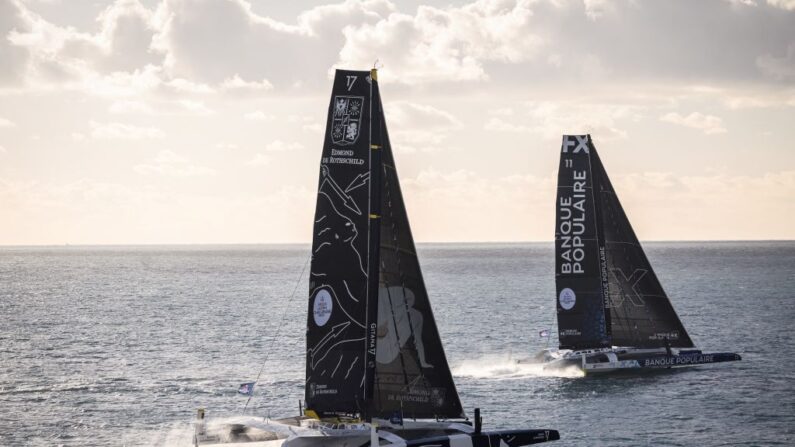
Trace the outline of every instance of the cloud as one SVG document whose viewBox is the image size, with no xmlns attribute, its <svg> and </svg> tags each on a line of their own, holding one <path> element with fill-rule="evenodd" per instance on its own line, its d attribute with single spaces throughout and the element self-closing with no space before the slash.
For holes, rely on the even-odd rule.
<svg viewBox="0 0 795 447">
<path fill-rule="evenodd" d="M 511 109 L 511 114 L 500 113 L 489 118 L 484 125 L 484 129 L 497 132 L 529 133 L 538 135 L 545 139 L 555 141 L 559 139 L 562 134 L 583 134 L 587 133 L 598 134 L 600 139 L 604 141 L 625 139 L 628 133 L 619 127 L 619 123 L 623 121 L 638 121 L 644 108 L 641 106 L 626 104 L 594 103 L 577 101 L 563 102 L 540 101 L 525 103 L 520 110 L 515 112 Z M 503 116 L 511 117 L 510 121 L 503 118 Z"/>
<path fill-rule="evenodd" d="M 2 128 L 15 127 L 17 125 L 13 122 L 5 118 L 0 117 L 0 128 Z"/>
<path fill-rule="evenodd" d="M 391 133 L 392 143 L 395 150 L 406 153 L 423 152 L 431 152 L 440 150 L 440 146 L 452 132 L 463 128 L 463 123 L 451 113 L 430 105 L 406 101 L 394 101 L 385 106 L 386 119 L 392 129 L 396 129 Z"/>
<path fill-rule="evenodd" d="M 271 158 L 268 156 L 263 154 L 257 153 L 253 158 L 247 162 L 246 163 L 247 165 L 252 166 L 265 166 L 269 164 Z"/>
<path fill-rule="evenodd" d="M 596 21 L 607 14 L 614 12 L 616 5 L 613 0 L 584 0 L 585 13 L 590 20 Z"/>
<path fill-rule="evenodd" d="M 710 172 L 698 175 L 678 175 L 668 172 L 646 172 L 610 176 L 632 224 L 641 240 L 680 240 L 684 237 L 697 240 L 780 238 L 789 239 L 793 233 L 787 219 L 769 219 L 771 215 L 794 215 L 795 203 L 788 199 L 795 195 L 795 171 L 787 170 L 750 176 Z M 549 240 L 554 237 L 547 223 L 554 220 L 555 177 L 519 176 L 515 175 L 492 178 L 468 170 L 444 171 L 422 170 L 416 177 L 400 178 L 414 230 L 417 240 L 434 241 L 452 241 Z M 492 219 L 496 215 L 504 215 L 504 209 L 511 209 L 511 219 Z M 734 226 L 727 226 L 725 222 L 735 222 Z"/>
<path fill-rule="evenodd" d="M 767 0 L 767 4 L 778 8 L 783 9 L 790 11 L 795 11 L 795 0 Z"/>
<path fill-rule="evenodd" d="M 98 244 L 217 243 L 304 242 L 311 231 L 312 214 L 316 191 L 288 185 L 266 193 L 260 191 L 250 194 L 244 191 L 231 197 L 189 188 L 183 192 L 170 183 L 147 182 L 143 185 L 134 186 L 88 178 L 59 182 L 49 180 L 41 182 L 11 180 L 0 177 L 0 206 L 3 210 L 4 219 L 0 219 L 0 244 Z M 290 216 L 291 218 L 274 218 L 274 216 Z"/>
<path fill-rule="evenodd" d="M 703 131 L 707 135 L 726 133 L 727 131 L 723 124 L 722 119 L 712 115 L 707 115 L 697 112 L 693 112 L 686 116 L 684 116 L 674 112 L 670 112 L 660 117 L 661 121 L 691 128 Z"/>
<path fill-rule="evenodd" d="M 387 118 L 391 124 L 398 126 L 413 128 L 429 128 L 435 130 L 447 130 L 458 129 L 464 126 L 453 114 L 426 104 L 422 104 L 406 101 L 392 101 L 386 106 L 385 111 Z"/>
<path fill-rule="evenodd" d="M 540 239 L 535 235 L 548 233 L 546 222 L 553 218 L 553 207 L 548 205 L 554 200 L 555 183 L 551 178 L 543 178 L 527 175 L 519 176 L 515 175 L 493 178 L 489 178 L 468 170 L 442 171 L 429 169 L 421 171 L 416 177 L 400 178 L 410 217 L 413 231 L 418 239 L 436 241 L 460 241 L 465 240 L 496 241 Z M 494 219 L 493 216 L 504 215 L 507 208 L 511 210 L 511 219 Z M 551 235 L 539 238 L 550 239 Z M 522 221 L 522 225 L 515 224 Z"/>
<path fill-rule="evenodd" d="M 102 123 L 91 121 L 89 123 L 91 129 L 90 136 L 95 139 L 125 139 L 134 140 L 162 138 L 166 135 L 162 130 L 154 127 L 142 127 L 116 122 Z"/>
<path fill-rule="evenodd" d="M 738 7 L 745 6 L 750 7 L 754 7 L 758 6 L 756 0 L 723 0 L 729 3 L 733 6 Z"/>
<path fill-rule="evenodd" d="M 0 145 L 0 154 L 2 154 L 7 153 L 7 149 L 4 146 Z"/>
<path fill-rule="evenodd" d="M 528 24 L 533 14 L 528 1 L 507 2 L 503 1 L 479 0 L 459 7 L 438 8 L 420 5 L 415 15 L 393 13 L 377 22 L 349 26 L 343 29 L 345 40 L 335 67 L 354 66 L 368 66 L 373 63 L 373 54 L 391 71 L 398 82 L 409 84 L 449 81 L 479 81 L 489 78 L 483 65 L 484 61 L 519 62 L 532 58 L 542 44 L 543 39 L 532 32 Z"/>
<path fill-rule="evenodd" d="M 774 215 L 792 216 L 795 211 L 795 206 L 789 198 L 795 193 L 795 170 L 775 171 L 754 176 L 709 172 L 699 175 L 679 175 L 661 172 L 636 173 L 613 178 L 614 185 L 640 238 L 645 240 L 674 239 L 687 235 L 687 239 L 701 240 L 778 238 L 791 239 L 790 232 L 783 224 L 789 219 L 769 219 Z M 734 222 L 730 227 L 725 222 Z"/>
<path fill-rule="evenodd" d="M 160 64 L 165 56 L 149 46 L 156 32 L 153 12 L 145 7 L 137 0 L 118 0 L 101 12 L 97 19 L 100 25 L 99 31 L 93 34 L 79 31 L 73 28 L 54 25 L 33 12 L 20 2 L 4 2 L 12 4 L 12 27 L 6 38 L 14 47 L 25 51 L 24 63 L 20 69 L 25 72 L 26 84 L 43 85 L 77 82 L 81 79 L 100 73 L 129 72 L 151 64 Z"/>
<path fill-rule="evenodd" d="M 315 7 L 299 14 L 294 24 L 288 24 L 254 12 L 249 2 L 242 0 L 217 1 L 213 0 L 165 0 L 157 12 L 163 19 L 162 26 L 155 40 L 155 47 L 168 54 L 166 65 L 172 75 L 194 79 L 213 84 L 222 83 L 231 77 L 238 76 L 243 79 L 267 79 L 268 84 L 288 86 L 312 73 L 308 78 L 323 81 L 326 70 L 334 61 L 343 40 L 341 29 L 350 24 L 374 22 L 394 7 L 387 0 L 347 1 L 336 4 Z"/>
<path fill-rule="evenodd" d="M 304 146 L 297 142 L 285 142 L 280 140 L 276 140 L 266 145 L 265 150 L 269 152 L 287 152 L 299 150 L 304 148 Z"/>
<path fill-rule="evenodd" d="M 134 166 L 133 170 L 142 175 L 156 175 L 170 177 L 185 177 L 208 176 L 215 175 L 216 171 L 212 168 L 191 164 L 186 158 L 175 153 L 169 150 L 161 150 L 158 154 L 149 164 L 139 164 Z"/>
<path fill-rule="evenodd" d="M 769 54 L 762 55 L 756 59 L 756 65 L 761 71 L 772 78 L 779 80 L 785 80 L 795 78 L 795 41 L 787 47 L 786 54 L 782 57 L 776 57 Z M 793 6 L 793 10 L 795 10 L 795 6 Z M 795 1 L 792 2 L 795 5 Z"/>
<path fill-rule="evenodd" d="M 266 79 L 262 79 L 261 81 L 246 81 L 236 74 L 233 77 L 225 79 L 221 84 L 221 88 L 228 90 L 233 90 L 238 91 L 242 90 L 249 91 L 265 91 L 273 89 L 273 85 Z"/>
<path fill-rule="evenodd" d="M 98 29 L 88 30 L 54 24 L 35 12 L 36 4 L 5 0 L 0 11 L 0 60 L 0 86 L 42 90 L 68 88 L 102 96 L 179 95 L 213 94 L 245 97 L 254 92 L 289 93 L 299 86 L 302 92 L 326 87 L 330 67 L 365 68 L 379 57 L 391 82 L 413 85 L 464 82 L 487 82 L 503 86 L 550 83 L 567 85 L 573 79 L 595 83 L 612 77 L 646 81 L 661 79 L 724 81 L 763 81 L 763 77 L 792 78 L 790 53 L 781 58 L 769 49 L 795 41 L 792 20 L 771 14 L 771 7 L 792 9 L 792 0 L 770 0 L 767 8 L 736 8 L 736 2 L 705 2 L 685 7 L 629 0 L 472 0 L 464 5 L 439 7 L 420 5 L 415 10 L 386 0 L 347 1 L 314 7 L 298 13 L 294 19 L 278 20 L 258 13 L 247 0 L 159 0 L 155 2 L 116 0 L 97 16 Z M 705 26 L 700 17 L 708 17 L 721 27 Z M 766 28 L 766 38 L 753 31 Z M 734 51 L 723 51 L 728 44 Z"/>
<path fill-rule="evenodd" d="M 191 115 L 204 116 L 213 114 L 215 112 L 202 102 L 183 99 L 166 101 L 153 99 L 149 101 L 131 100 L 115 100 L 108 109 L 111 114 L 136 114 L 157 116 L 160 115 Z"/>
<path fill-rule="evenodd" d="M 261 121 L 266 122 L 276 120 L 274 115 L 267 114 L 261 111 L 252 111 L 254 112 L 246 113 L 244 116 L 245 119 L 253 121 Z"/>
</svg>

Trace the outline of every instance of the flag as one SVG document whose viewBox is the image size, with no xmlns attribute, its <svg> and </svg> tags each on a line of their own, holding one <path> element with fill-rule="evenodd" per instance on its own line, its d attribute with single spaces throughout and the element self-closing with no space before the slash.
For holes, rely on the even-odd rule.
<svg viewBox="0 0 795 447">
<path fill-rule="evenodd" d="M 539 337 L 544 338 L 548 338 L 550 334 L 549 330 L 548 329 L 544 329 L 544 330 L 539 331 Z"/>
<path fill-rule="evenodd" d="M 244 383 L 239 385 L 238 393 L 244 395 L 253 396 L 253 393 L 255 382 L 251 382 L 247 383 Z"/>
</svg>

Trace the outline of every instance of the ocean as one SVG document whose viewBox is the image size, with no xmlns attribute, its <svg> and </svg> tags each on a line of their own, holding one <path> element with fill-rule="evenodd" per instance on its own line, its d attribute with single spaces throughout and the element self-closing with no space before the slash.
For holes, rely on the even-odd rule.
<svg viewBox="0 0 795 447">
<path fill-rule="evenodd" d="M 199 406 L 207 408 L 209 418 L 224 419 L 241 413 L 247 398 L 237 394 L 238 385 L 262 375 L 248 409 L 255 415 L 294 416 L 303 397 L 307 272 L 298 280 L 308 259 L 309 245 L 266 246 L 153 246 L 0 248 L 0 446 L 189 446 L 192 432 L 190 422 Z M 678 314 L 697 345 L 706 351 L 738 351 L 743 361 L 633 376 L 581 377 L 575 374 L 549 375 L 532 365 L 517 365 L 514 359 L 530 356 L 547 345 L 537 332 L 556 329 L 553 251 L 552 243 L 504 244 L 419 244 L 419 256 L 436 319 L 465 410 L 481 408 L 485 428 L 548 428 L 560 430 L 559 446 L 719 445 L 795 445 L 795 339 L 792 332 L 795 319 L 795 242 L 650 242 L 643 245 Z"/>
</svg>

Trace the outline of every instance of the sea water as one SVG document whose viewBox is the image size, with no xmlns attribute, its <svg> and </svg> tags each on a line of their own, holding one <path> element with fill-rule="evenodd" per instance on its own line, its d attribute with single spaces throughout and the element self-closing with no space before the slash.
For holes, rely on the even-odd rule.
<svg viewBox="0 0 795 447">
<path fill-rule="evenodd" d="M 303 392 L 307 283 L 308 246 L 209 246 L 0 248 L 0 445 L 137 446 L 191 445 L 190 421 L 198 407 L 207 407 L 208 418 L 230 418 L 241 413 L 248 398 L 237 394 L 238 385 L 261 376 L 248 410 L 253 415 L 278 417 L 296 415 Z M 737 351 L 744 361 L 632 376 L 583 377 L 575 371 L 551 375 L 534 365 L 517 364 L 515 359 L 530 356 L 556 340 L 553 248 L 551 244 L 421 244 L 418 249 L 428 291 L 461 399 L 469 414 L 480 406 L 486 428 L 553 428 L 561 432 L 560 446 L 599 445 L 795 445 L 795 341 L 792 333 L 795 316 L 795 242 L 686 242 L 645 244 L 647 254 L 691 337 L 704 351 Z M 552 340 L 538 338 L 539 330 L 551 328 Z"/>
</svg>

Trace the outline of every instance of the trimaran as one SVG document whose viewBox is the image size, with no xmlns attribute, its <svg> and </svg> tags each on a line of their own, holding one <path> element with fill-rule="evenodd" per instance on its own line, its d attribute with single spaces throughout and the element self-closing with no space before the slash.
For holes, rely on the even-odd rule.
<svg viewBox="0 0 795 447">
<path fill-rule="evenodd" d="M 559 343 L 559 349 L 545 349 L 535 359 L 545 361 L 547 368 L 576 366 L 586 373 L 659 369 L 740 360 L 740 355 L 733 353 L 704 353 L 695 347 L 655 274 L 620 203 L 589 135 L 568 135 L 563 137 L 557 187 L 555 245 L 556 271 L 556 301 Z"/>
<path fill-rule="evenodd" d="M 322 155 L 313 236 L 308 305 L 305 396 L 304 415 L 276 420 L 251 417 L 240 423 L 222 425 L 213 430 L 204 423 L 202 410 L 195 426 L 195 445 L 249 442 L 262 446 L 410 446 L 467 447 L 519 446 L 559 439 L 558 431 L 527 429 L 483 432 L 478 409 L 472 423 L 466 418 L 444 352 L 422 276 L 402 196 L 383 113 L 376 71 L 336 71 Z"/>
</svg>

